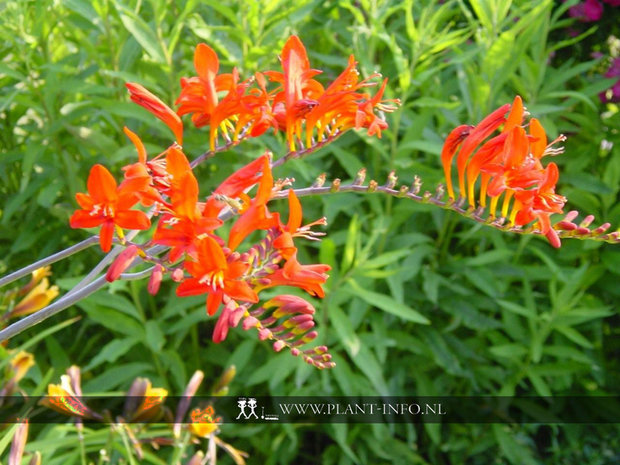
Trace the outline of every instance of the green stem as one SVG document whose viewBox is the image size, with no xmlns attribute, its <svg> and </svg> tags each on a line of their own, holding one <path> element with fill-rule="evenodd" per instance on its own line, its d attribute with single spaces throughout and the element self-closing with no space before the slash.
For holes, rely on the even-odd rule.
<svg viewBox="0 0 620 465">
<path fill-rule="evenodd" d="M 68 248 L 40 260 L 34 263 L 1 278 L 0 279 L 0 287 L 1 287 L 29 274 L 37 269 L 54 263 L 92 246 L 98 242 L 98 236 L 93 236 Z"/>
</svg>

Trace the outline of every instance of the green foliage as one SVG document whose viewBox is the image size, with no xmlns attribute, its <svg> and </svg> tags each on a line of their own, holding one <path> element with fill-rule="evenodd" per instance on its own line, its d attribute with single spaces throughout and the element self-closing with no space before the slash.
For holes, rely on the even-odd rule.
<svg viewBox="0 0 620 465">
<path fill-rule="evenodd" d="M 474 123 L 518 93 L 553 136 L 567 133 L 566 153 L 554 160 L 560 165 L 560 193 L 570 198 L 568 206 L 620 225 L 620 118 L 617 106 L 602 107 L 596 95 L 611 84 L 593 73 L 597 60 L 582 61 L 569 52 L 589 35 L 565 37 L 567 7 L 549 0 L 405 1 L 233 1 L 93 0 L 41 1 L 15 0 L 0 6 L 0 272 L 4 274 L 84 238 L 83 232 L 68 229 L 75 193 L 83 190 L 89 166 L 97 162 L 116 169 L 134 159 L 136 154 L 122 133 L 123 124 L 142 135 L 150 154 L 160 151 L 167 136 L 165 127 L 140 107 L 128 103 L 123 82 L 138 81 L 171 104 L 181 76 L 191 75 L 194 46 L 202 40 L 218 51 L 224 68 L 238 67 L 246 76 L 258 69 L 278 69 L 275 56 L 290 33 L 301 35 L 313 65 L 333 78 L 345 67 L 348 54 L 354 53 L 365 77 L 377 69 L 390 78 L 386 97 L 401 99 L 401 109 L 387 117 L 390 127 L 379 141 L 352 132 L 308 159 L 283 165 L 275 177 L 293 176 L 302 187 L 326 170 L 330 178 L 353 179 L 362 166 L 380 183 L 394 169 L 406 184 L 417 173 L 431 191 L 442 178 L 439 156 L 444 136 L 457 124 Z M 72 364 L 81 365 L 84 392 L 125 391 L 136 376 L 148 377 L 154 385 L 180 396 L 192 373 L 200 368 L 211 381 L 232 364 L 238 373 L 230 387 L 230 395 L 593 395 L 618 394 L 617 312 L 620 253 L 607 244 L 566 241 L 558 252 L 539 239 L 513 236 L 485 228 L 429 206 L 373 194 L 340 194 L 303 200 L 305 218 L 328 217 L 328 235 L 317 248 L 309 244 L 302 252 L 332 266 L 326 299 L 316 303 L 321 342 L 329 345 L 338 367 L 320 373 L 285 354 L 276 354 L 245 332 L 233 331 L 221 346 L 209 341 L 215 321 L 205 316 L 203 298 L 175 298 L 173 283 L 165 282 L 156 298 L 147 295 L 145 282 L 118 282 L 51 320 L 10 341 L 10 347 L 33 350 L 37 364 L 20 384 L 27 392 L 40 393 Z M 222 438 L 251 455 L 250 463 L 390 463 L 447 464 L 612 463 L 619 443 L 609 427 L 569 425 L 486 425 L 428 424 L 417 426 L 377 424 L 373 425 L 258 425 L 222 428 Z M 31 433 L 26 452 L 41 451 L 44 464 L 77 463 L 107 447 L 114 463 L 137 462 L 121 433 L 84 429 L 82 440 L 70 425 L 49 425 Z M 219 155 L 197 173 L 204 195 L 226 175 L 268 147 L 282 154 L 286 144 L 270 135 Z M 55 282 L 66 291 L 102 257 L 93 248 L 53 267 Z M 193 130 L 183 146 L 194 157 L 205 149 L 206 134 Z M 164 449 L 147 453 L 144 463 L 170 463 L 172 451 Z M 0 435 L 0 452 L 7 449 L 11 429 Z M 568 55 L 567 60 L 552 60 L 554 52 Z M 159 434 L 155 427 L 141 437 Z"/>
</svg>

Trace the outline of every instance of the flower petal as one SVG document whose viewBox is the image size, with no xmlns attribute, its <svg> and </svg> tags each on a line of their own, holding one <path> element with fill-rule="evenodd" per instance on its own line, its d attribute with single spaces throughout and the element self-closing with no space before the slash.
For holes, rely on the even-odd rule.
<svg viewBox="0 0 620 465">
<path fill-rule="evenodd" d="M 91 168 L 87 183 L 87 187 L 90 194 L 95 203 L 107 203 L 114 202 L 117 197 L 116 191 L 117 187 L 116 181 L 109 171 L 102 165 L 97 164 Z"/>
<path fill-rule="evenodd" d="M 140 230 L 144 230 L 149 228 L 151 224 L 149 219 L 147 215 L 143 212 L 138 210 L 126 210 L 122 211 L 118 211 L 115 216 L 115 223 L 119 226 L 126 229 Z"/>
<path fill-rule="evenodd" d="M 99 240 L 101 248 L 104 252 L 109 252 L 111 248 L 113 238 L 114 230 L 114 221 L 109 220 L 104 222 L 101 228 L 99 235 Z"/>
<path fill-rule="evenodd" d="M 78 210 L 73 213 L 70 219 L 70 224 L 71 228 L 90 228 L 97 227 L 103 223 L 104 219 L 101 215 L 94 216 L 90 215 L 89 211 L 82 210 Z"/>
</svg>

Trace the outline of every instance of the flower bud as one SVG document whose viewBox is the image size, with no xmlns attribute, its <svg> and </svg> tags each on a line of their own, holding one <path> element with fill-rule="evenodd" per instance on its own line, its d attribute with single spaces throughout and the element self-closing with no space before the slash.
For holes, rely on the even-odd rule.
<svg viewBox="0 0 620 465">
<path fill-rule="evenodd" d="M 279 340 L 273 343 L 273 350 L 277 352 L 281 351 L 286 345 L 285 341 Z"/>
<path fill-rule="evenodd" d="M 135 245 L 130 245 L 121 252 L 109 268 L 106 274 L 106 281 L 111 282 L 119 278 L 122 273 L 129 267 L 138 253 L 138 247 Z"/>
<path fill-rule="evenodd" d="M 256 327 L 260 324 L 259 320 L 252 316 L 249 316 L 244 319 L 242 326 L 243 330 L 248 330 Z"/>
<path fill-rule="evenodd" d="M 163 268 L 161 264 L 156 264 L 149 280 L 147 288 L 148 292 L 152 295 L 156 295 L 159 290 L 160 285 L 163 277 Z"/>
<path fill-rule="evenodd" d="M 279 318 L 285 315 L 294 314 L 298 313 L 311 315 L 315 313 L 314 307 L 307 301 L 300 297 L 292 295 L 278 295 L 264 304 L 265 308 L 274 307 L 278 307 L 273 313 L 274 318 Z"/>
<path fill-rule="evenodd" d="M 272 334 L 272 333 L 269 329 L 265 328 L 261 328 L 258 332 L 259 338 L 261 340 L 265 340 L 271 338 Z"/>
<path fill-rule="evenodd" d="M 183 280 L 184 276 L 184 274 L 183 269 L 179 268 L 176 268 L 172 273 L 171 277 L 174 282 L 180 282 Z"/>
</svg>

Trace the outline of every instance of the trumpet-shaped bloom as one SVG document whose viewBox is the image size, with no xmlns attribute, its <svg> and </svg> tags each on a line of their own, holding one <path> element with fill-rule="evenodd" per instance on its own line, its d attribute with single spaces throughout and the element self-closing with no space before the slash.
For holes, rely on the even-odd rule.
<svg viewBox="0 0 620 465">
<path fill-rule="evenodd" d="M 332 268 L 328 265 L 321 264 L 311 265 L 302 265 L 298 262 L 296 252 L 286 262 L 284 266 L 273 273 L 267 276 L 268 284 L 261 284 L 260 289 L 268 288 L 278 286 L 291 286 L 301 288 L 313 296 L 323 298 L 325 294 L 322 286 L 328 278 L 327 272 Z"/>
<path fill-rule="evenodd" d="M 488 116 L 476 127 L 460 126 L 450 133 L 443 147 L 442 158 L 449 197 L 455 199 L 450 177 L 452 160 L 458 149 L 457 165 L 461 195 L 467 195 L 470 207 L 475 208 L 475 189 L 477 180 L 480 176 L 480 205 L 485 208 L 487 195 L 491 198 L 490 207 L 490 216 L 494 217 L 499 198 L 503 195 L 502 216 L 507 218 L 513 225 L 522 226 L 536 220 L 540 231 L 547 236 L 552 245 L 559 247 L 559 238 L 551 226 L 550 217 L 551 213 L 561 213 L 566 199 L 554 192 L 559 175 L 558 167 L 552 162 L 545 169 L 540 161 L 545 155 L 562 153 L 562 149 L 552 148 L 555 142 L 565 140 L 562 135 L 548 145 L 545 130 L 537 119 L 532 118 L 529 123 L 529 134 L 524 130 L 523 120 L 526 113 L 521 98 L 517 96 L 511 105 L 503 105 Z M 500 134 L 485 142 L 483 141 L 503 124 Z"/>
<path fill-rule="evenodd" d="M 249 264 L 231 256 L 227 258 L 219 244 L 210 236 L 202 240 L 198 246 L 198 261 L 185 261 L 185 268 L 193 277 L 185 280 L 177 287 L 177 296 L 184 296 L 208 294 L 206 304 L 208 315 L 215 314 L 225 295 L 234 300 L 255 303 L 259 301 L 256 293 L 242 277 L 249 268 Z"/>
<path fill-rule="evenodd" d="M 192 122 L 198 127 L 210 125 L 210 144 L 212 151 L 215 147 L 215 139 L 217 135 L 218 128 L 225 120 L 242 111 L 241 102 L 241 97 L 247 85 L 246 83 L 238 84 L 239 77 L 236 68 L 232 73 L 218 74 L 219 68 L 219 62 L 216 52 L 206 44 L 202 43 L 196 47 L 194 58 L 194 66 L 198 76 L 187 78 L 182 78 L 181 82 L 182 90 L 175 104 L 179 105 L 177 115 L 192 114 Z M 220 102 L 218 92 L 227 92 L 226 96 Z"/>
<path fill-rule="evenodd" d="M 555 187 L 559 177 L 559 171 L 555 163 L 550 163 L 544 171 L 544 177 L 539 186 L 535 189 L 518 191 L 515 195 L 515 203 L 514 210 L 517 211 L 515 219 L 515 223 L 519 225 L 525 225 L 536 219 L 538 221 L 541 232 L 546 235 L 553 246 L 559 247 L 560 243 L 556 233 L 553 229 L 550 222 L 550 215 L 554 213 L 562 213 L 566 198 L 555 193 Z"/>
<path fill-rule="evenodd" d="M 286 128 L 287 138 L 291 152 L 295 150 L 294 138 L 301 136 L 301 123 L 304 116 L 313 109 L 317 103 L 317 99 L 324 91 L 323 86 L 317 81 L 312 78 L 323 71 L 311 69 L 304 45 L 297 36 L 291 36 L 284 45 L 281 55 L 283 73 L 271 71 L 265 73 L 270 79 L 283 85 L 283 92 L 275 96 L 274 103 L 274 110 L 285 118 L 279 120 L 281 126 Z"/>
<path fill-rule="evenodd" d="M 144 230 L 150 228 L 150 220 L 144 212 L 130 209 L 139 201 L 135 190 L 144 190 L 147 186 L 146 181 L 140 180 L 132 184 L 124 184 L 118 187 L 114 178 L 104 166 L 97 164 L 91 170 L 87 182 L 88 194 L 82 193 L 76 194 L 76 200 L 82 209 L 75 211 L 70 220 L 71 228 L 89 228 L 101 226 L 99 239 L 101 248 L 105 252 L 110 251 L 115 226 L 122 228 L 138 230 Z"/>
<path fill-rule="evenodd" d="M 165 165 L 160 155 L 151 160 L 147 160 L 147 153 L 144 145 L 138 135 L 134 133 L 126 127 L 124 127 L 124 132 L 134 145 L 138 153 L 138 162 L 123 167 L 124 175 L 125 179 L 122 183 L 130 183 L 135 185 L 136 181 L 146 184 L 144 191 L 136 190 L 135 192 L 139 199 L 141 204 L 147 207 L 151 206 L 156 202 L 165 206 L 166 202 L 159 191 L 166 192 L 168 187 Z"/>
<path fill-rule="evenodd" d="M 162 216 L 154 235 L 154 242 L 171 247 L 169 258 L 171 262 L 175 262 L 185 253 L 196 259 L 196 250 L 198 239 L 219 227 L 223 223 L 215 216 L 206 216 L 202 214 L 200 204 L 198 203 L 199 189 L 198 183 L 184 154 L 174 146 L 168 150 L 166 161 L 167 178 L 169 186 L 170 205 Z"/>
<path fill-rule="evenodd" d="M 183 141 L 183 125 L 181 120 L 177 114 L 161 100 L 139 84 L 135 83 L 126 83 L 126 86 L 130 93 L 131 100 L 146 109 L 167 125 L 171 130 L 175 136 L 178 144 L 182 145 Z"/>
<path fill-rule="evenodd" d="M 270 199 L 273 186 L 273 179 L 268 159 L 266 156 L 263 160 L 262 175 L 258 186 L 258 190 L 255 198 L 251 200 L 248 206 L 244 208 L 241 215 L 232 227 L 229 236 L 228 246 L 232 249 L 236 249 L 247 236 L 257 229 L 266 230 L 279 225 L 279 215 L 270 213 L 267 207 L 267 203 Z"/>
<path fill-rule="evenodd" d="M 301 204 L 293 189 L 290 189 L 288 194 L 289 206 L 289 214 L 288 223 L 280 227 L 281 231 L 280 235 L 275 239 L 273 244 L 274 248 L 278 249 L 284 259 L 288 259 L 298 251 L 294 244 L 293 238 L 298 229 L 300 228 L 302 220 L 302 213 Z"/>
</svg>

